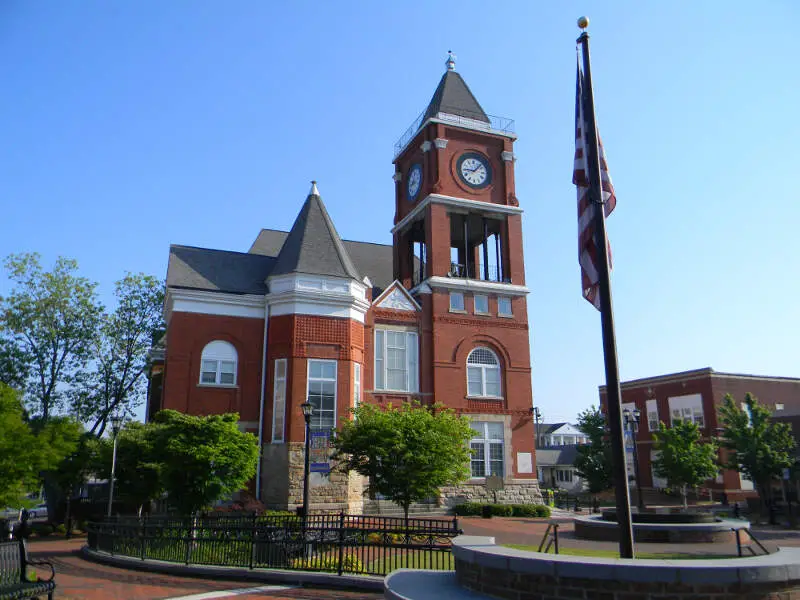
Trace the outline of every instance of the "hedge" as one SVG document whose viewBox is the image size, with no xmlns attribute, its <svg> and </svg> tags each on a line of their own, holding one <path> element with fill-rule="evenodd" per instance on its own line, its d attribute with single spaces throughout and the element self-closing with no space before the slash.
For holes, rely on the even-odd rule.
<svg viewBox="0 0 800 600">
<path fill-rule="evenodd" d="M 551 515 L 551 508 L 545 505 L 523 504 L 514 504 L 510 505 L 502 504 L 485 504 L 473 502 L 468 502 L 454 507 L 454 514 L 461 516 L 482 516 L 484 506 L 490 506 L 491 516 L 516 517 L 533 517 L 546 518 Z"/>
</svg>

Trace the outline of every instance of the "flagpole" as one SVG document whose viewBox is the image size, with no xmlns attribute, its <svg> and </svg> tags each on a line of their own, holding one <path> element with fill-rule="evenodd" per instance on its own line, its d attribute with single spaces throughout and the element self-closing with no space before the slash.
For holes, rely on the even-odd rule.
<svg viewBox="0 0 800 600">
<path fill-rule="evenodd" d="M 596 240 L 599 262 L 599 290 L 607 396 L 607 409 L 612 451 L 612 471 L 616 497 L 616 512 L 619 536 L 620 558 L 634 558 L 634 544 L 623 432 L 618 361 L 616 346 L 605 218 L 603 202 L 599 147 L 595 119 L 589 48 L 589 36 L 585 29 L 589 21 L 583 17 L 579 21 L 579 26 L 584 29 L 577 41 L 582 47 L 584 82 L 584 111 L 586 127 L 585 133 L 589 186 L 589 197 L 594 206 Z"/>
</svg>

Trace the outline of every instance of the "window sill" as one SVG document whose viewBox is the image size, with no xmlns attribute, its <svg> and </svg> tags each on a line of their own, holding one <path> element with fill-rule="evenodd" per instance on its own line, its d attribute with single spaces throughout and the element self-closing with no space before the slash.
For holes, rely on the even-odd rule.
<svg viewBox="0 0 800 600">
<path fill-rule="evenodd" d="M 468 314 L 466 310 L 464 309 L 458 309 L 450 308 L 449 311 L 451 313 L 464 314 Z"/>
<path fill-rule="evenodd" d="M 238 384 L 231 384 L 203 383 L 199 383 L 196 387 L 207 388 L 213 388 L 232 389 L 236 389 L 239 387 Z"/>
<path fill-rule="evenodd" d="M 499 313 L 496 315 L 500 318 L 514 318 L 514 315 L 512 314 L 503 314 Z"/>
<path fill-rule="evenodd" d="M 500 402 L 504 401 L 504 397 L 498 396 L 481 396 L 467 395 L 465 399 L 469 400 L 495 401 Z"/>
<path fill-rule="evenodd" d="M 486 311 L 475 311 L 474 315 L 475 314 L 477 316 L 492 316 L 492 314 L 490 312 Z"/>
<path fill-rule="evenodd" d="M 419 394 L 419 391 L 400 390 L 392 389 L 377 389 L 372 390 L 366 390 L 367 392 L 371 392 L 375 394 L 401 394 L 412 395 Z"/>
</svg>

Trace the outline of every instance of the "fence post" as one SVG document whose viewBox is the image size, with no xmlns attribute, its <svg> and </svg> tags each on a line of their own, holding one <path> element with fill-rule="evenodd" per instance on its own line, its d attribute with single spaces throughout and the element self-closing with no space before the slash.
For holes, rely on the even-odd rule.
<svg viewBox="0 0 800 600">
<path fill-rule="evenodd" d="M 251 571 L 254 567 L 256 548 L 255 540 L 256 536 L 257 518 L 257 513 L 254 512 L 252 519 L 252 525 L 250 533 L 251 541 L 250 563 L 249 567 Z"/>
<path fill-rule="evenodd" d="M 345 530 L 345 513 L 343 510 L 340 514 L 339 526 L 338 547 L 338 575 L 342 577 L 343 571 L 344 552 Z"/>
<path fill-rule="evenodd" d="M 147 527 L 146 529 L 147 514 L 141 519 L 141 560 L 145 561 L 146 555 L 146 535 Z"/>
<path fill-rule="evenodd" d="M 555 554 L 559 554 L 559 550 L 558 531 L 559 525 L 558 523 L 554 523 L 554 542 Z"/>
<path fill-rule="evenodd" d="M 195 516 L 188 516 L 189 526 L 187 532 L 185 563 L 188 566 L 191 560 L 192 548 L 194 537 L 194 530 Z"/>
</svg>

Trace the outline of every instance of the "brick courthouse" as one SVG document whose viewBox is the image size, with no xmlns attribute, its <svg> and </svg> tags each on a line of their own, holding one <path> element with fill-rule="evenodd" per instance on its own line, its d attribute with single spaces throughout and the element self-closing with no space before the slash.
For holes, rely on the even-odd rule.
<svg viewBox="0 0 800 600">
<path fill-rule="evenodd" d="M 471 479 L 460 487 L 441 491 L 445 504 L 486 496 L 485 477 L 493 473 L 505 478 L 501 501 L 518 502 L 541 500 L 536 476 L 529 339 L 521 221 L 523 211 L 515 197 L 513 136 L 505 120 L 487 116 L 450 60 L 427 109 L 396 145 L 394 184 L 396 209 L 390 246 L 341 239 L 314 183 L 290 231 L 261 229 L 247 253 L 174 245 L 170 248 L 165 309 L 167 332 L 152 369 L 148 416 L 165 407 L 198 415 L 238 411 L 242 428 L 258 435 L 262 445 L 260 471 L 255 484 L 257 494 L 269 507 L 292 508 L 302 503 L 304 422 L 299 405 L 307 400 L 316 406 L 311 426 L 320 430 L 335 429 L 357 403 L 439 402 L 468 416 L 473 426 Z M 359 510 L 363 501 L 361 480 L 336 472 L 312 474 L 312 508 Z"/>
</svg>

